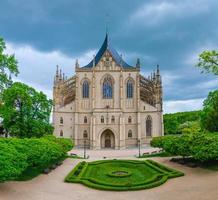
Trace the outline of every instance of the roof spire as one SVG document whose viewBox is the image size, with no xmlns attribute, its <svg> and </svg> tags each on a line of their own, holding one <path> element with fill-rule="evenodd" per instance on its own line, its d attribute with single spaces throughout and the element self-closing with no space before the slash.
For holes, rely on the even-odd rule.
<svg viewBox="0 0 218 200">
<path fill-rule="evenodd" d="M 106 13 L 106 37 L 108 35 L 108 31 L 109 21 L 109 15 L 110 14 Z"/>
<path fill-rule="evenodd" d="M 79 64 L 78 59 L 76 59 L 75 66 L 77 68 L 79 68 Z"/>
<path fill-rule="evenodd" d="M 140 60 L 141 59 L 137 58 L 136 67 L 139 68 L 140 68 Z"/>
<path fill-rule="evenodd" d="M 157 71 L 156 73 L 159 77 L 160 73 L 159 68 L 159 64 L 157 64 Z"/>
</svg>

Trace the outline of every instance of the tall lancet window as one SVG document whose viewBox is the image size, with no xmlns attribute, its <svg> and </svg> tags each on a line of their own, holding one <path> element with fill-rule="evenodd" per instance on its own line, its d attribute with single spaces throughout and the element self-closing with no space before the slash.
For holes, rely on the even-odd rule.
<svg viewBox="0 0 218 200">
<path fill-rule="evenodd" d="M 106 76 L 108 77 L 105 77 L 103 84 L 103 89 L 102 87 L 103 91 L 103 98 L 105 99 L 109 99 L 113 98 L 113 82 L 111 77 L 110 76 Z"/>
<path fill-rule="evenodd" d="M 83 98 L 89 98 L 89 83 L 86 79 L 83 83 L 82 90 Z"/>
<path fill-rule="evenodd" d="M 127 82 L 126 89 L 127 98 L 133 98 L 133 84 L 132 80 L 128 80 Z"/>
<path fill-rule="evenodd" d="M 152 119 L 150 115 L 149 115 L 146 120 L 146 136 L 150 137 L 151 135 L 152 137 Z"/>
</svg>

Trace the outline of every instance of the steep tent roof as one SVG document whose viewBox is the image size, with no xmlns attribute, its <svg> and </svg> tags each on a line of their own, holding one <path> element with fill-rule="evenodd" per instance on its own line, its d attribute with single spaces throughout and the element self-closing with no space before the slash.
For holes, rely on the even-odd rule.
<svg viewBox="0 0 218 200">
<path fill-rule="evenodd" d="M 93 59 L 90 63 L 83 67 L 81 68 L 92 68 L 93 66 L 93 62 L 95 61 L 95 65 L 97 65 L 101 58 L 107 49 L 111 54 L 116 63 L 124 68 L 134 68 L 134 67 L 127 64 L 117 52 L 111 45 L 108 38 L 108 34 L 107 33 L 104 41 L 101 47 L 96 55 L 94 59 L 95 59 L 94 61 Z"/>
</svg>

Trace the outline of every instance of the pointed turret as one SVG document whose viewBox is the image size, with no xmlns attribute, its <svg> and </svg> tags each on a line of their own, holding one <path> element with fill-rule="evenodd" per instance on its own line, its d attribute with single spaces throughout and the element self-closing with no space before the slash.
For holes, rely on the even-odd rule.
<svg viewBox="0 0 218 200">
<path fill-rule="evenodd" d="M 54 77 L 54 85 L 56 85 L 59 80 L 59 67 L 60 66 L 56 65 L 56 73 Z"/>
<path fill-rule="evenodd" d="M 59 81 L 63 80 L 62 79 L 62 70 L 60 68 L 59 73 Z"/>
<path fill-rule="evenodd" d="M 153 75 L 153 79 L 151 80 L 156 81 L 156 75 L 154 70 Z"/>
<path fill-rule="evenodd" d="M 140 68 L 140 59 L 138 58 L 137 57 L 136 68 Z"/>
<path fill-rule="evenodd" d="M 161 82 L 161 78 L 160 74 L 159 65 L 157 65 L 156 74 L 156 79 L 159 84 Z"/>
<path fill-rule="evenodd" d="M 76 59 L 75 66 L 76 70 L 77 69 L 79 68 L 79 64 L 78 59 Z"/>
</svg>

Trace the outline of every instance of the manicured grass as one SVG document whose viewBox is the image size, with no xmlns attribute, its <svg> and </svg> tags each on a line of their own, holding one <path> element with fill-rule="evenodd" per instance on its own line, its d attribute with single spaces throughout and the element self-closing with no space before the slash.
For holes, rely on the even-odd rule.
<svg viewBox="0 0 218 200">
<path fill-rule="evenodd" d="M 176 177 L 185 175 L 184 174 L 175 170 L 162 165 L 152 160 L 146 160 L 142 161 L 134 160 L 99 160 L 101 161 L 87 162 L 83 161 L 78 164 L 68 175 L 65 179 L 66 182 L 75 183 L 82 183 L 87 186 L 97 189 L 106 190 L 114 190 L 118 191 L 131 190 L 137 190 L 146 189 L 158 186 L 162 184 L 167 181 L 167 179 Z"/>
</svg>

